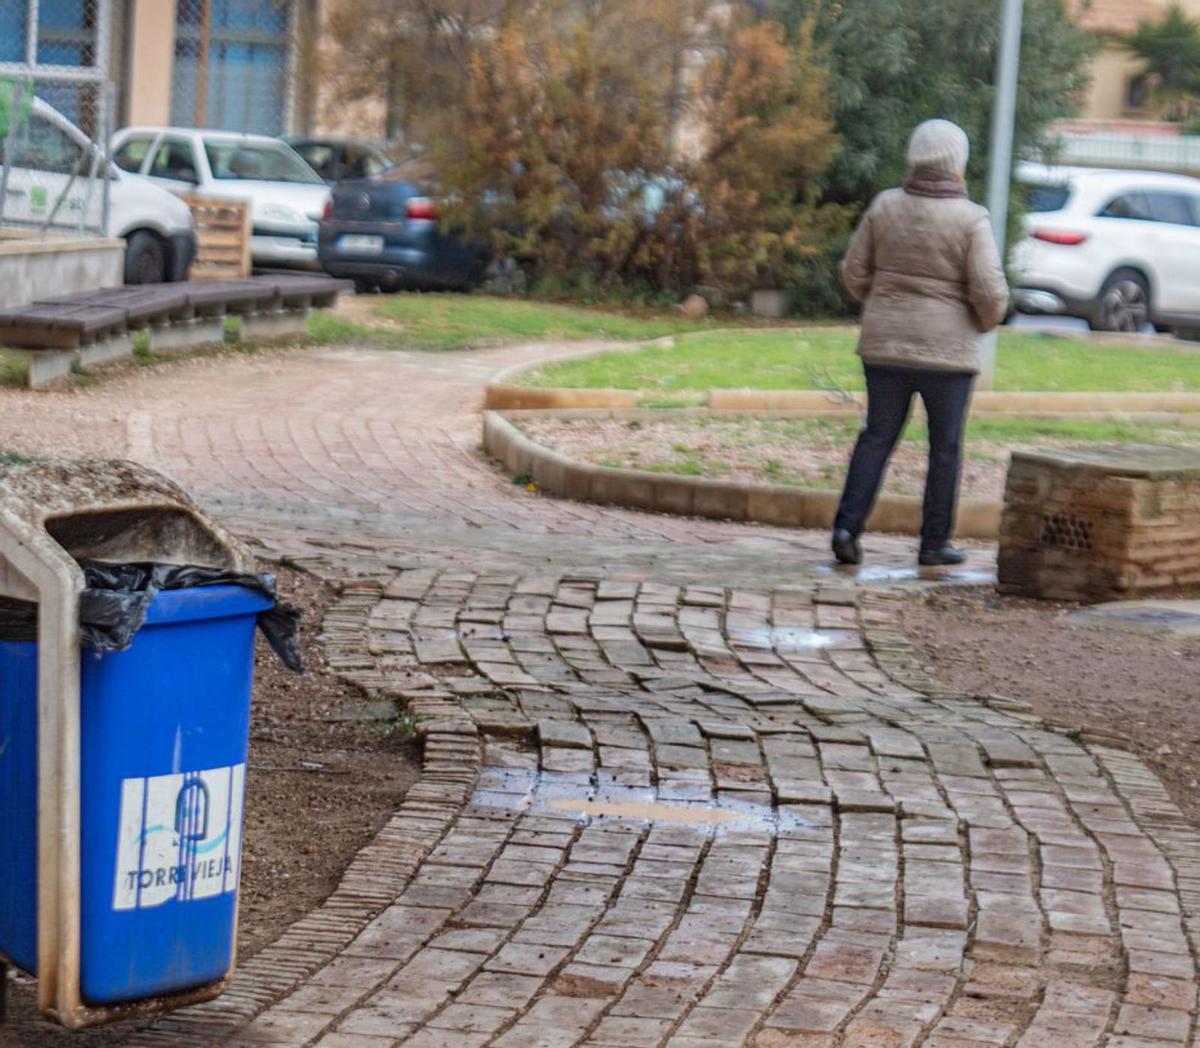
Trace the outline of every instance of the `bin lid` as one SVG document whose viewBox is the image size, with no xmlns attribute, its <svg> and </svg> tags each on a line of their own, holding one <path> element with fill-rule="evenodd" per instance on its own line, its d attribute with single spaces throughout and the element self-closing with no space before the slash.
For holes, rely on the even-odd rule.
<svg viewBox="0 0 1200 1048">
<path fill-rule="evenodd" d="M 111 460 L 43 461 L 0 465 L 0 540 L 18 542 L 44 562 L 69 565 L 71 561 L 100 560 L 116 563 L 153 562 L 250 571 L 254 562 L 247 549 L 202 512 L 177 485 L 151 470 L 132 463 Z"/>
<path fill-rule="evenodd" d="M 235 585 L 221 585 L 184 589 L 159 591 L 150 604 L 145 622 L 146 626 L 175 624 L 231 617 L 257 615 L 273 607 L 272 599 L 250 589 Z"/>
</svg>

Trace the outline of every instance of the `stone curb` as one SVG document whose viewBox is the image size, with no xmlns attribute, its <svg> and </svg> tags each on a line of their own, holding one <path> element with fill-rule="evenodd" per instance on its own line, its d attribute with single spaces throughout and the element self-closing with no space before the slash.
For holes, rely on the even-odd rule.
<svg viewBox="0 0 1200 1048">
<path fill-rule="evenodd" d="M 437 694 L 422 698 L 411 692 L 402 693 L 423 742 L 422 773 L 390 820 L 352 860 L 335 891 L 318 907 L 292 924 L 277 940 L 237 967 L 231 989 L 212 1002 L 172 1013 L 129 1038 L 127 1048 L 148 1048 L 160 1045 L 206 1045 L 223 1043 L 277 1000 L 303 984 L 341 953 L 375 917 L 392 904 L 466 804 L 479 774 L 482 756 L 476 727 L 462 706 Z M 347 584 L 325 618 L 323 633 L 330 669 L 338 676 L 365 690 L 401 697 L 386 675 L 378 671 L 367 647 L 370 613 L 382 596 L 382 586 L 373 582 Z"/>
<path fill-rule="evenodd" d="M 515 476 L 530 476 L 544 492 L 569 499 L 667 514 L 758 523 L 788 528 L 827 529 L 832 525 L 838 499 L 836 491 L 732 482 L 598 466 L 578 461 L 540 445 L 523 435 L 504 414 L 494 411 L 483 412 L 483 446 Z M 913 535 L 920 531 L 921 501 L 916 498 L 881 496 L 867 526 L 876 531 Z M 963 538 L 993 540 L 998 536 L 1002 503 L 974 499 L 960 503 L 956 533 Z"/>
</svg>

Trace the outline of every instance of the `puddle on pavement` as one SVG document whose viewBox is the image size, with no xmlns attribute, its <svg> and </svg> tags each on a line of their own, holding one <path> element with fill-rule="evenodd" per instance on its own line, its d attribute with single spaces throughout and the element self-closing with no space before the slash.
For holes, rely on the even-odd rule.
<svg viewBox="0 0 1200 1048">
<path fill-rule="evenodd" d="M 728 639 L 735 648 L 746 648 L 783 653 L 809 652 L 841 647 L 861 647 L 861 637 L 855 629 L 818 629 L 768 628 L 759 629 L 731 628 L 728 632 Z"/>
<path fill-rule="evenodd" d="M 741 821 L 745 817 L 736 812 L 704 806 L 675 804 L 664 802 L 633 802 L 627 803 L 558 798 L 550 801 L 548 807 L 553 810 L 575 812 L 590 817 L 613 817 L 634 820 L 704 826 L 714 826 Z"/>
<path fill-rule="evenodd" d="M 984 569 L 964 568 L 958 569 L 874 566 L 843 566 L 827 564 L 817 566 L 815 570 L 819 574 L 849 579 L 862 584 L 889 584 L 909 582 L 927 583 L 931 582 L 969 584 L 995 584 L 996 574 L 994 569 Z"/>
<path fill-rule="evenodd" d="M 603 820 L 645 822 L 693 827 L 712 832 L 750 831 L 772 834 L 813 825 L 790 807 L 780 808 L 707 793 L 692 800 L 677 799 L 678 783 L 669 781 L 656 786 L 621 786 L 608 783 L 599 785 L 589 777 L 568 773 L 520 771 L 492 767 L 482 769 L 479 786 L 471 798 L 472 808 L 500 810 L 520 815 L 552 812 L 574 815 L 582 821 Z"/>
</svg>

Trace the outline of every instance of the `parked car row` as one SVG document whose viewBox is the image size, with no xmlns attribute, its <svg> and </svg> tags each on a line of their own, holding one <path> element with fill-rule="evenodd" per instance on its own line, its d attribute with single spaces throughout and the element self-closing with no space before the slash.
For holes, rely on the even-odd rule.
<svg viewBox="0 0 1200 1048">
<path fill-rule="evenodd" d="M 148 283 L 184 279 L 197 248 L 189 207 L 179 197 L 190 195 L 249 201 L 252 226 L 251 254 L 254 266 L 319 268 L 354 280 L 360 289 L 467 288 L 481 281 L 488 259 L 482 248 L 445 231 L 431 189 L 401 176 L 391 158 L 370 145 L 336 137 L 279 138 L 172 127 L 130 127 L 113 136 L 111 164 L 81 130 L 41 99 L 33 99 L 19 154 L 12 157 L 4 187 L 4 214 L 11 220 L 34 224 L 62 217 L 93 228 L 101 223 L 102 194 L 79 172 L 96 171 L 110 180 L 107 234 L 126 239 L 126 283 Z M 1020 312 L 1081 318 L 1096 330 L 1125 331 L 1200 325 L 1200 179 L 1163 173 L 1023 165 L 1016 172 L 1026 194 L 1026 235 L 1014 246 L 1015 302 Z"/>
<path fill-rule="evenodd" d="M 360 289 L 409 287 L 466 288 L 480 280 L 485 262 L 481 252 L 442 231 L 435 201 L 417 185 L 391 176 L 396 165 L 377 148 L 340 139 L 280 139 L 205 130 L 135 127 L 120 131 L 112 141 L 116 166 L 175 193 L 249 201 L 252 215 L 251 257 L 256 266 L 318 266 L 335 276 L 353 278 Z"/>
<path fill-rule="evenodd" d="M 466 286 L 482 271 L 477 259 L 440 232 L 436 206 L 416 185 L 388 178 L 395 164 L 375 147 L 341 139 L 295 139 L 290 143 L 269 137 L 170 127 L 131 127 L 118 132 L 112 140 L 111 162 L 83 131 L 42 99 L 34 97 L 3 180 L 4 219 L 20 224 L 99 228 L 104 224 L 102 179 L 109 179 L 106 235 L 126 240 L 125 283 L 142 284 L 185 279 L 198 248 L 187 195 L 248 201 L 252 214 L 251 258 L 255 267 L 322 267 L 355 278 L 361 287 L 397 287 L 407 280 L 430 286 Z M 346 185 L 334 208 L 331 186 Z M 324 218 L 334 222 L 325 234 L 319 232 Z M 373 202 L 364 209 L 359 199 L 366 196 Z M 6 142 L 0 139 L 0 162 Z M 341 229 L 343 218 L 353 228 Z"/>
<path fill-rule="evenodd" d="M 174 193 L 249 201 L 252 227 L 251 256 L 255 266 L 314 266 L 317 260 L 317 228 L 330 194 L 328 186 L 306 161 L 282 141 L 268 137 L 176 128 L 130 127 L 115 134 L 113 141 L 114 165 L 127 172 L 137 174 Z"/>
</svg>

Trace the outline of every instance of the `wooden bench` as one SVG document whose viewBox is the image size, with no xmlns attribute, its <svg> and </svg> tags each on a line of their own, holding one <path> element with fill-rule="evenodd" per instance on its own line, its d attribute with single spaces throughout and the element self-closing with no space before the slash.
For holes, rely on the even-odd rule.
<svg viewBox="0 0 1200 1048">
<path fill-rule="evenodd" d="M 190 305 L 186 284 L 160 284 L 96 290 L 41 301 L 97 305 L 124 310 L 127 328 L 131 330 L 141 330 L 188 317 Z"/>
<path fill-rule="evenodd" d="M 29 386 L 34 388 L 70 374 L 75 365 L 83 367 L 109 362 L 132 354 L 132 340 L 127 331 L 126 313 L 122 309 L 97 303 L 39 302 L 18 310 L 0 311 L 0 344 L 27 351 Z"/>
<path fill-rule="evenodd" d="M 295 279 L 321 283 L 335 303 L 337 295 L 346 285 L 329 289 L 328 284 L 337 283 L 326 277 L 307 277 L 297 278 L 272 276 L 230 281 L 209 281 L 195 285 L 193 295 L 199 309 L 201 302 L 221 303 L 226 314 L 240 317 L 242 337 L 251 342 L 304 335 L 307 331 L 307 316 L 313 294 L 300 298 L 293 295 L 285 298 L 282 287 Z"/>
<path fill-rule="evenodd" d="M 226 317 L 240 317 L 243 337 L 248 342 L 305 335 L 309 309 L 333 306 L 339 294 L 352 290 L 351 282 L 308 274 L 254 277 L 229 281 L 212 280 L 103 289 L 44 300 L 16 309 L 0 310 L 0 344 L 25 353 L 28 363 L 29 384 L 32 389 L 68 375 L 75 366 L 87 368 L 132 356 L 132 333 L 146 331 L 153 352 L 173 352 L 224 341 Z"/>
<path fill-rule="evenodd" d="M 336 304 L 338 294 L 342 291 L 353 287 L 352 282 L 340 281 L 333 281 L 325 277 L 306 275 L 282 275 L 273 278 L 285 305 L 295 309 L 301 306 L 313 308 L 327 308 Z"/>
</svg>

